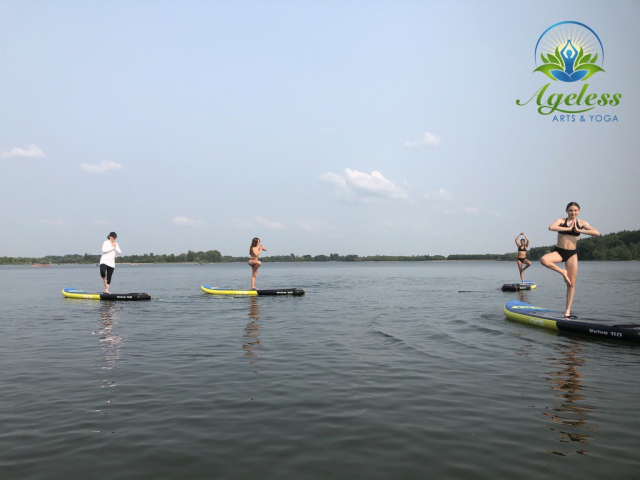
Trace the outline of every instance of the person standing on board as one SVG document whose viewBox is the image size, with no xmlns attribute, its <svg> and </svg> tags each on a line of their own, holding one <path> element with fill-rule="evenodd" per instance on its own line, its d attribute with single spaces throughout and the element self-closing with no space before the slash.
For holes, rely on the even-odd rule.
<svg viewBox="0 0 640 480">
<path fill-rule="evenodd" d="M 100 274 L 103 280 L 105 288 L 105 293 L 110 293 L 109 288 L 115 267 L 115 261 L 116 253 L 121 255 L 121 250 L 119 246 L 116 242 L 117 235 L 114 231 L 108 235 L 108 239 L 103 243 L 102 250 L 103 254 L 100 260 Z"/>
<path fill-rule="evenodd" d="M 574 294 L 578 269 L 577 242 L 580 234 L 584 234 L 592 236 L 598 236 L 601 234 L 586 221 L 578 221 L 577 217 L 580 211 L 580 206 L 575 202 L 570 202 L 566 208 L 567 218 L 559 218 L 549 226 L 549 230 L 558 232 L 557 241 L 556 246 L 553 251 L 543 256 L 540 261 L 542 265 L 562 275 L 567 286 L 566 297 L 566 306 L 564 316 L 567 318 L 577 318 L 570 313 Z M 566 269 L 559 268 L 556 264 L 564 261 Z"/>
<path fill-rule="evenodd" d="M 252 270 L 251 289 L 256 290 L 255 286 L 255 282 L 257 277 L 257 271 L 261 264 L 261 262 L 258 257 L 262 251 L 268 251 L 260 242 L 259 238 L 255 237 L 252 241 L 250 249 L 250 255 L 248 263 Z"/>
<path fill-rule="evenodd" d="M 515 242 L 518 249 L 517 256 L 517 263 L 522 283 L 524 285 L 525 283 L 523 275 L 524 271 L 531 266 L 531 262 L 526 258 L 527 254 L 527 250 L 529 246 L 529 240 L 527 236 L 522 232 L 515 238 Z M 521 235 L 525 238 L 518 240 Z"/>
</svg>

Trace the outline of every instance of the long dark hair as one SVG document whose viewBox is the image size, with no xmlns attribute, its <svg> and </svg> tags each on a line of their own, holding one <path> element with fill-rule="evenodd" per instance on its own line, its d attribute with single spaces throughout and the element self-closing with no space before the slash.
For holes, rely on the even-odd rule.
<svg viewBox="0 0 640 480">
<path fill-rule="evenodd" d="M 251 244 L 250 251 L 250 256 L 254 255 L 253 254 L 253 250 L 252 252 L 253 247 L 257 246 L 260 241 L 261 240 L 257 237 L 254 237 Z"/>
<path fill-rule="evenodd" d="M 569 208 L 573 206 L 576 206 L 580 211 L 580 207 L 578 203 L 576 202 L 570 202 L 567 206 L 565 210 L 566 211 L 568 211 Z"/>
</svg>

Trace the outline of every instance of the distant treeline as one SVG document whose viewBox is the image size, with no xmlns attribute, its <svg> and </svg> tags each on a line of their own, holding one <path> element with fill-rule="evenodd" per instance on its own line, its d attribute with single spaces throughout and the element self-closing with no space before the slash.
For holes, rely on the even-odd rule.
<svg viewBox="0 0 640 480">
<path fill-rule="evenodd" d="M 640 260 L 640 230 L 634 231 L 625 231 L 604 235 L 597 237 L 590 237 L 582 239 L 577 242 L 577 249 L 579 260 Z M 517 254 L 514 243 L 514 251 L 506 254 L 470 255 L 449 255 L 446 260 L 516 260 Z M 538 260 L 547 253 L 553 251 L 554 245 L 549 246 L 537 247 L 530 248 L 527 253 L 527 258 L 531 260 Z"/>
<path fill-rule="evenodd" d="M 391 256 L 387 255 L 361 256 L 354 254 L 342 255 L 335 253 L 327 255 L 278 255 L 261 257 L 262 262 L 342 262 L 387 261 L 482 260 L 502 261 L 515 260 L 516 251 L 504 254 L 455 254 L 447 256 L 435 255 Z M 623 231 L 597 237 L 590 237 L 578 241 L 577 249 L 580 260 L 640 260 L 640 230 L 634 231 Z M 176 254 L 159 254 L 127 255 L 118 257 L 118 263 L 227 263 L 248 261 L 248 257 L 223 256 L 218 250 L 201 251 L 195 252 L 190 250 L 186 253 Z M 101 256 L 86 253 L 82 255 L 46 256 L 41 258 L 21 257 L 0 257 L 0 265 L 49 264 L 98 264 Z M 531 248 L 528 252 L 528 259 L 538 260 L 545 254 L 553 250 L 553 246 Z"/>
<path fill-rule="evenodd" d="M 130 255 L 118 256 L 117 263 L 221 263 L 248 262 L 248 256 L 235 257 L 231 256 L 224 256 L 217 250 L 195 252 L 190 250 L 186 253 L 176 254 L 156 254 L 152 253 L 140 255 Z M 293 253 L 289 255 L 276 255 L 260 257 L 262 262 L 331 262 L 386 261 L 415 261 L 446 260 L 446 257 L 439 255 L 432 256 L 428 255 L 406 256 L 385 256 L 381 255 L 369 256 L 359 256 L 354 254 L 342 255 L 335 253 L 328 255 L 306 255 L 298 256 Z M 93 255 L 85 253 L 84 255 L 77 254 L 60 256 L 48 256 L 40 258 L 22 257 L 0 257 L 0 265 L 19 264 L 95 264 L 99 263 L 101 255 Z"/>
<path fill-rule="evenodd" d="M 603 235 L 596 237 L 590 237 L 579 240 L 577 244 L 577 253 L 580 260 L 640 260 L 640 230 L 630 231 L 624 231 Z M 545 254 L 552 251 L 555 246 L 551 246 L 531 248 L 528 252 L 528 258 L 532 260 L 538 260 Z M 499 260 L 515 260 L 516 256 L 516 252 L 500 256 Z"/>
</svg>

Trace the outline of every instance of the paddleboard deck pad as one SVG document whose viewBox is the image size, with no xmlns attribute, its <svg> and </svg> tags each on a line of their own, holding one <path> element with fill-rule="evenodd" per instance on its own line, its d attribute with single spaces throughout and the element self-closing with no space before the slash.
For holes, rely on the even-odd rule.
<svg viewBox="0 0 640 480">
<path fill-rule="evenodd" d="M 502 291 L 519 291 L 536 289 L 537 285 L 533 282 L 528 280 L 524 282 L 524 284 L 520 282 L 516 283 L 503 284 Z"/>
<path fill-rule="evenodd" d="M 151 300 L 151 296 L 146 293 L 128 293 L 118 294 L 114 293 L 110 294 L 102 293 L 93 293 L 71 288 L 63 288 L 62 293 L 66 298 L 98 300 L 121 301 L 136 301 Z"/>
<path fill-rule="evenodd" d="M 506 317 L 511 320 L 548 329 L 569 333 L 588 335 L 594 337 L 603 338 L 620 341 L 635 342 L 640 343 L 640 324 L 614 325 L 609 325 L 577 320 L 569 320 L 564 317 L 563 312 L 553 311 L 539 307 L 536 307 L 524 302 L 516 301 L 510 301 L 504 305 L 503 310 Z"/>
<path fill-rule="evenodd" d="M 248 290 L 234 290 L 221 288 L 208 285 L 202 285 L 200 289 L 206 293 L 214 295 L 250 296 L 301 296 L 305 294 L 305 290 L 301 288 L 270 289 Z"/>
</svg>

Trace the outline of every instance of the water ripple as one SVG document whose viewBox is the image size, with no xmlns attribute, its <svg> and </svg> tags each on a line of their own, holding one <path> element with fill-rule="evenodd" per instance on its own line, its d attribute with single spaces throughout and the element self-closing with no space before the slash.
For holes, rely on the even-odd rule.
<svg viewBox="0 0 640 480">
<path fill-rule="evenodd" d="M 537 270 L 539 290 L 506 295 L 496 288 L 515 277 L 513 265 L 500 262 L 457 263 L 265 264 L 259 278 L 260 287 L 303 286 L 308 292 L 304 298 L 219 298 L 200 293 L 200 284 L 246 285 L 249 279 L 246 265 L 166 266 L 119 267 L 113 284 L 126 291 L 149 291 L 159 300 L 135 303 L 77 301 L 61 298 L 60 289 L 65 285 L 87 288 L 100 286 L 95 267 L 0 268 L 4 320 L 0 340 L 0 377 L 4 392 L 0 400 L 0 478 L 261 478 L 348 479 L 431 478 L 603 478 L 610 473 L 612 457 L 618 478 L 636 478 L 640 465 L 636 439 L 640 421 L 636 413 L 640 349 L 551 332 L 504 320 L 502 305 L 512 298 L 561 309 L 564 294 L 561 282 L 550 272 Z M 640 282 L 640 266 L 632 264 L 584 262 L 575 307 L 595 318 L 637 321 L 640 301 L 634 291 L 618 287 Z M 37 282 L 40 296 L 24 293 Z"/>
</svg>

